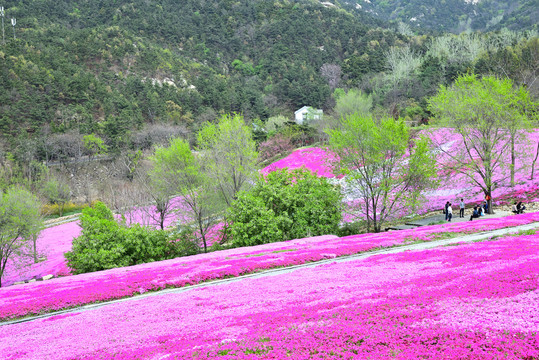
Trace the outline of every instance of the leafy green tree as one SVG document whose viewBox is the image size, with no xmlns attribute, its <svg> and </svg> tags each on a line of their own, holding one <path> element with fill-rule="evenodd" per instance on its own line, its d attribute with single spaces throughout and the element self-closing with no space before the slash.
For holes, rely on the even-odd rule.
<svg viewBox="0 0 539 360">
<path fill-rule="evenodd" d="M 266 122 L 266 130 L 272 132 L 278 131 L 279 129 L 283 128 L 286 124 L 286 123 L 290 121 L 287 117 L 282 115 L 277 115 L 279 116 L 274 116 L 269 118 Z"/>
<path fill-rule="evenodd" d="M 510 79 L 501 80 L 489 75 L 480 79 L 475 74 L 468 74 L 458 78 L 452 86 L 448 87 L 442 86 L 437 95 L 429 99 L 429 109 L 436 114 L 437 122 L 440 126 L 452 128 L 460 135 L 463 145 L 459 152 L 451 153 L 442 149 L 454 165 L 451 170 L 464 174 L 471 182 L 481 188 L 489 202 L 489 212 L 492 212 L 492 192 L 507 180 L 507 176 L 500 176 L 494 177 L 495 173 L 503 175 L 509 166 L 511 170 L 511 177 L 513 177 L 515 153 L 514 146 L 514 137 L 527 121 L 526 105 L 530 102 L 528 94 L 522 87 L 514 88 Z M 509 155 L 513 159 L 509 165 L 506 160 Z"/>
<path fill-rule="evenodd" d="M 15 187 L 9 189 L 4 193 L 0 192 L 0 288 L 2 284 L 2 278 L 6 269 L 9 260 L 13 262 L 23 262 L 27 258 L 36 257 L 37 249 L 34 241 L 41 230 L 42 226 L 42 219 L 39 212 L 40 206 L 38 199 L 32 194 L 24 189 Z"/>
<path fill-rule="evenodd" d="M 260 178 L 253 187 L 247 191 L 240 192 L 237 199 L 229 210 L 229 219 L 231 223 L 231 232 L 234 244 L 238 246 L 247 246 L 306 237 L 333 233 L 337 233 L 342 215 L 341 208 L 342 198 L 339 190 L 329 183 L 326 178 L 319 178 L 308 170 L 300 169 L 289 172 L 285 168 L 268 174 L 265 178 Z"/>
<path fill-rule="evenodd" d="M 369 114 L 372 108 L 373 104 L 372 95 L 368 95 L 364 94 L 361 90 L 357 89 L 351 89 L 346 93 L 342 94 L 336 91 L 336 101 L 335 112 L 338 117 L 344 117 L 353 113 L 358 113 L 365 116 Z"/>
<path fill-rule="evenodd" d="M 225 204 L 229 207 L 235 199 L 237 194 L 256 173 L 258 154 L 256 150 L 256 144 L 253 138 L 251 127 L 245 125 L 243 117 L 238 114 L 222 116 L 217 125 L 207 123 L 198 134 L 197 140 L 199 150 L 201 151 L 208 177 L 216 184 L 219 192 Z"/>
<path fill-rule="evenodd" d="M 200 238 L 205 252 L 207 251 L 207 235 L 211 227 L 213 226 L 220 208 L 220 203 L 214 198 L 217 191 L 217 185 L 206 174 L 204 159 L 197 159 L 192 152 L 188 143 L 180 138 L 170 140 L 169 147 L 158 147 L 151 158 L 153 166 L 149 173 L 149 177 L 158 199 L 170 202 L 173 196 L 178 196 L 169 208 L 178 211 L 187 212 L 189 220 L 194 224 L 197 234 Z"/>
<path fill-rule="evenodd" d="M 57 204 L 59 208 L 59 216 L 62 217 L 65 205 L 71 198 L 71 192 L 69 186 L 65 183 L 54 179 L 45 183 L 42 191 L 45 196 L 49 202 L 53 204 Z"/>
<path fill-rule="evenodd" d="M 337 156 L 341 170 L 346 174 L 347 191 L 360 200 L 351 204 L 355 213 L 366 219 L 368 230 L 372 227 L 376 233 L 381 231 L 383 224 L 393 218 L 412 213 L 419 207 L 422 192 L 433 185 L 432 180 L 436 174 L 434 157 L 429 151 L 429 142 L 427 138 L 412 139 L 409 130 L 402 120 L 385 117 L 378 120 L 370 116 L 362 116 L 358 114 L 352 114 L 342 119 L 340 128 L 328 131 L 330 148 Z"/>
<path fill-rule="evenodd" d="M 90 161 L 94 155 L 98 155 L 107 154 L 108 148 L 102 139 L 98 137 L 93 134 L 83 136 L 83 143 L 85 148 L 89 155 Z"/>
</svg>

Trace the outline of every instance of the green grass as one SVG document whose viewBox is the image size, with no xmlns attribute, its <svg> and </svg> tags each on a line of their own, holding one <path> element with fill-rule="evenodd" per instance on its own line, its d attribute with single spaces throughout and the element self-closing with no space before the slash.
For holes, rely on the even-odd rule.
<svg viewBox="0 0 539 360">
<path fill-rule="evenodd" d="M 258 257 L 270 254 L 270 253 L 274 253 L 291 252 L 298 250 L 296 249 L 283 249 L 281 250 L 277 250 L 270 252 L 265 252 L 257 254 L 248 254 L 244 256 L 246 257 Z"/>
<path fill-rule="evenodd" d="M 73 210 L 75 211 L 66 212 L 65 211 L 61 217 L 70 216 L 70 215 L 81 214 L 81 210 Z M 43 218 L 46 220 L 50 220 L 60 218 L 60 216 L 57 214 L 53 215 L 48 215 Z"/>
</svg>

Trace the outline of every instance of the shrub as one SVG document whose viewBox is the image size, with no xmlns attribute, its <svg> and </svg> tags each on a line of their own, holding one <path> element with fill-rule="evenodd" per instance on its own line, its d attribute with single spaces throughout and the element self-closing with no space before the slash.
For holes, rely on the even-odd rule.
<svg viewBox="0 0 539 360">
<path fill-rule="evenodd" d="M 234 245 L 239 246 L 253 245 L 333 233 L 337 233 L 342 214 L 341 209 L 342 197 L 339 191 L 324 178 L 318 178 L 309 171 L 304 169 L 299 169 L 289 172 L 285 168 L 268 174 L 266 178 L 262 178 L 248 191 L 241 192 L 229 211 L 230 230 Z"/>
<path fill-rule="evenodd" d="M 266 160 L 271 158 L 279 154 L 282 154 L 290 151 L 294 148 L 289 138 L 286 137 L 281 134 L 277 134 L 266 141 L 262 142 L 259 146 L 259 152 L 261 160 Z"/>
<path fill-rule="evenodd" d="M 60 207 L 62 206 L 59 204 L 44 204 L 41 209 L 41 214 L 45 216 L 60 216 L 61 211 Z M 92 205 L 86 203 L 82 204 L 78 204 L 71 202 L 66 202 L 63 207 L 62 215 L 67 213 L 79 211 Z"/>
<path fill-rule="evenodd" d="M 80 225 L 82 229 L 82 235 L 73 240 L 72 251 L 65 254 L 68 264 L 75 274 L 90 272 L 118 267 L 129 266 L 137 264 L 174 258 L 182 254 L 182 243 L 171 241 L 170 234 L 162 230 L 157 230 L 136 224 L 129 227 L 120 224 L 115 220 L 111 211 L 102 202 L 97 202 L 94 207 L 84 209 L 80 218 Z"/>
<path fill-rule="evenodd" d="M 199 253 L 201 248 L 196 232 L 193 228 L 188 226 L 184 226 L 184 228 L 176 235 L 177 239 L 175 243 L 177 250 L 179 256 L 185 256 L 194 255 Z"/>
</svg>

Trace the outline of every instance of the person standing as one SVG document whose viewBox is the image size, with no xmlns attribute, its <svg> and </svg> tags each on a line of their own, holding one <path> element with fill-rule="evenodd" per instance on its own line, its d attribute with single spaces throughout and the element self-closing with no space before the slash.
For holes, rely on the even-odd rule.
<svg viewBox="0 0 539 360">
<path fill-rule="evenodd" d="M 451 222 L 452 216 L 452 208 L 451 203 L 448 203 L 447 210 L 447 221 L 450 222 Z"/>
<path fill-rule="evenodd" d="M 462 218 L 464 218 L 464 214 L 465 204 L 462 198 L 461 199 L 461 200 L 459 204 L 459 209 L 460 209 L 459 213 L 459 217 Z"/>
<path fill-rule="evenodd" d="M 445 220 L 446 222 L 448 219 L 448 207 L 450 203 L 448 202 L 450 201 L 447 201 L 444 208 Z"/>
</svg>

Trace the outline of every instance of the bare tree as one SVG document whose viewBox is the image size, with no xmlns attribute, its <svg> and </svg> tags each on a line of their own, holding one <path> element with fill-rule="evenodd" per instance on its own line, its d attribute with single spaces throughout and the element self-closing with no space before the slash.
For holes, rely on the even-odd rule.
<svg viewBox="0 0 539 360">
<path fill-rule="evenodd" d="M 341 66 L 340 66 L 336 64 L 330 64 L 326 63 L 321 66 L 320 71 L 321 76 L 327 80 L 331 90 L 333 90 L 337 88 L 340 82 L 341 78 L 342 71 L 341 70 Z"/>
<path fill-rule="evenodd" d="M 132 134 L 132 140 L 135 149 L 146 150 L 151 148 L 155 145 L 159 145 L 161 146 L 165 145 L 173 138 L 186 136 L 188 132 L 184 126 L 176 126 L 165 124 L 152 124 L 147 126 L 143 129 Z"/>
</svg>

